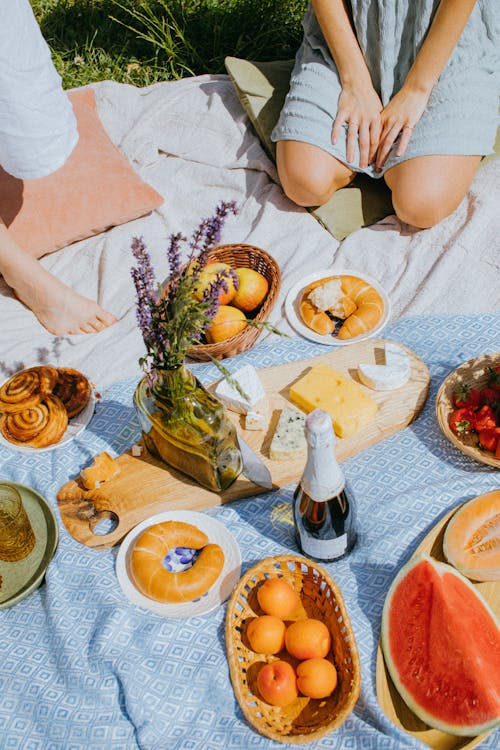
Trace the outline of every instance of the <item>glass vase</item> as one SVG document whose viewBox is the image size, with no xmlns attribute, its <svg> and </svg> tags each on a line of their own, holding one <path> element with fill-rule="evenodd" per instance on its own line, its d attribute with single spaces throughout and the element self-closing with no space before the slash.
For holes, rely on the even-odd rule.
<svg viewBox="0 0 500 750">
<path fill-rule="evenodd" d="M 235 427 L 222 404 L 203 386 L 184 364 L 175 369 L 159 370 L 155 384 L 151 387 L 144 376 L 139 383 L 134 394 L 134 404 L 139 420 L 145 444 L 150 453 L 186 475 L 211 491 L 218 492 L 225 490 L 233 483 L 242 470 L 242 459 Z"/>
</svg>

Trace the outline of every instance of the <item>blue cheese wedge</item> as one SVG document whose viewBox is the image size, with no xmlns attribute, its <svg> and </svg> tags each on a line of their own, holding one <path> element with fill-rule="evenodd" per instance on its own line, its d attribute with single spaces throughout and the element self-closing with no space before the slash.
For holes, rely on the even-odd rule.
<svg viewBox="0 0 500 750">
<path fill-rule="evenodd" d="M 238 383 L 246 398 L 239 392 L 237 388 L 230 384 L 226 378 L 222 379 L 216 387 L 215 394 L 218 399 L 230 410 L 241 414 L 246 414 L 251 411 L 258 411 L 257 406 L 265 397 L 265 391 L 255 368 L 251 365 L 247 365 L 231 373 L 231 379 Z"/>
<path fill-rule="evenodd" d="M 303 456 L 307 450 L 307 445 L 304 428 L 305 424 L 305 415 L 294 408 L 286 407 L 281 412 L 276 429 L 271 442 L 270 449 L 270 456 L 271 460 L 283 461 L 296 458 Z"/>
<path fill-rule="evenodd" d="M 400 387 L 406 383 L 409 378 L 410 372 L 410 361 L 408 355 L 402 348 L 395 344 L 388 342 L 385 346 L 385 365 L 367 364 L 362 363 L 358 365 L 358 374 L 359 378 L 363 384 L 375 390 L 392 390 Z"/>
</svg>

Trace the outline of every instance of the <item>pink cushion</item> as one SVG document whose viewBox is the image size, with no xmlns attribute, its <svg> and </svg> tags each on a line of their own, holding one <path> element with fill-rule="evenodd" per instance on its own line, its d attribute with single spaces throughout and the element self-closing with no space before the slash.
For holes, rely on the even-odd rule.
<svg viewBox="0 0 500 750">
<path fill-rule="evenodd" d="M 163 202 L 163 197 L 143 181 L 107 135 L 98 116 L 94 92 L 89 88 L 69 92 L 78 124 L 79 141 L 64 166 L 50 175 L 39 179 L 21 180 L 13 177 L 0 168 L 0 215 L 10 233 L 20 246 L 38 256 L 45 254 L 147 214 Z"/>
</svg>

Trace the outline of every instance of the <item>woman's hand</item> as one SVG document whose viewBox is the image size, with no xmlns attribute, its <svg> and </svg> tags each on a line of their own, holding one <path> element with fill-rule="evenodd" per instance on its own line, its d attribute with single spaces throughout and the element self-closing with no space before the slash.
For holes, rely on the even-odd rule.
<svg viewBox="0 0 500 750">
<path fill-rule="evenodd" d="M 376 170 L 380 171 L 383 166 L 396 139 L 400 136 L 400 140 L 396 152 L 396 156 L 403 156 L 413 133 L 413 129 L 422 116 L 427 104 L 431 90 L 412 90 L 404 85 L 381 112 L 381 134 L 376 155 Z"/>
<path fill-rule="evenodd" d="M 354 88 L 349 86 L 343 88 L 339 99 L 337 115 L 333 124 L 331 140 L 333 144 L 337 143 L 343 124 L 348 124 L 346 154 L 346 159 L 350 164 L 355 160 L 356 146 L 358 142 L 360 155 L 359 166 L 365 168 L 374 161 L 379 145 L 381 130 L 381 123 L 380 114 L 382 110 L 382 104 L 379 97 L 373 88 Z"/>
</svg>

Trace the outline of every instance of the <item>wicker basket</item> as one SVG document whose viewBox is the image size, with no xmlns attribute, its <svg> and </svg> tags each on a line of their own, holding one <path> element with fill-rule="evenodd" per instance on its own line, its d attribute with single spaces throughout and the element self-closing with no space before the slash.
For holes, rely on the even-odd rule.
<svg viewBox="0 0 500 750">
<path fill-rule="evenodd" d="M 269 284 L 268 294 L 256 314 L 251 313 L 248 317 L 262 322 L 267 319 L 276 301 L 281 285 L 281 273 L 277 262 L 266 252 L 260 248 L 245 244 L 229 244 L 215 247 L 209 254 L 209 259 L 229 264 L 232 268 L 243 267 L 248 267 L 262 274 L 267 280 Z M 209 361 L 211 357 L 220 359 L 236 355 L 249 349 L 261 333 L 261 327 L 248 325 L 242 332 L 223 342 L 210 344 L 202 343 L 192 346 L 187 353 L 189 358 L 201 361 Z"/>
<path fill-rule="evenodd" d="M 453 401 L 453 394 L 462 386 L 466 384 L 474 388 L 481 389 L 487 385 L 489 368 L 500 365 L 500 352 L 483 355 L 468 361 L 460 366 L 446 377 L 439 389 L 436 399 L 436 417 L 441 430 L 448 440 L 462 452 L 477 461 L 496 468 L 500 469 L 500 461 L 493 453 L 477 448 L 478 436 L 475 432 L 459 437 L 453 433 L 449 425 L 449 419 L 455 408 Z"/>
<path fill-rule="evenodd" d="M 299 744 L 314 741 L 340 726 L 353 709 L 360 692 L 360 665 L 355 639 L 340 591 L 331 577 L 322 567 L 306 558 L 293 556 L 278 556 L 264 559 L 252 568 L 241 578 L 230 599 L 226 615 L 226 643 L 231 679 L 236 697 L 247 720 L 260 733 L 274 740 L 290 744 Z M 283 652 L 274 656 L 256 655 L 248 646 L 245 635 L 247 621 L 262 613 L 257 600 L 257 589 L 260 583 L 269 577 L 282 577 L 299 592 L 307 616 L 322 620 L 329 628 L 332 638 L 332 653 L 339 677 L 337 688 L 330 697 L 320 700 L 300 696 L 286 707 L 273 707 L 259 697 L 256 679 L 259 669 L 266 663 L 284 657 L 294 665 L 298 662 Z"/>
</svg>

